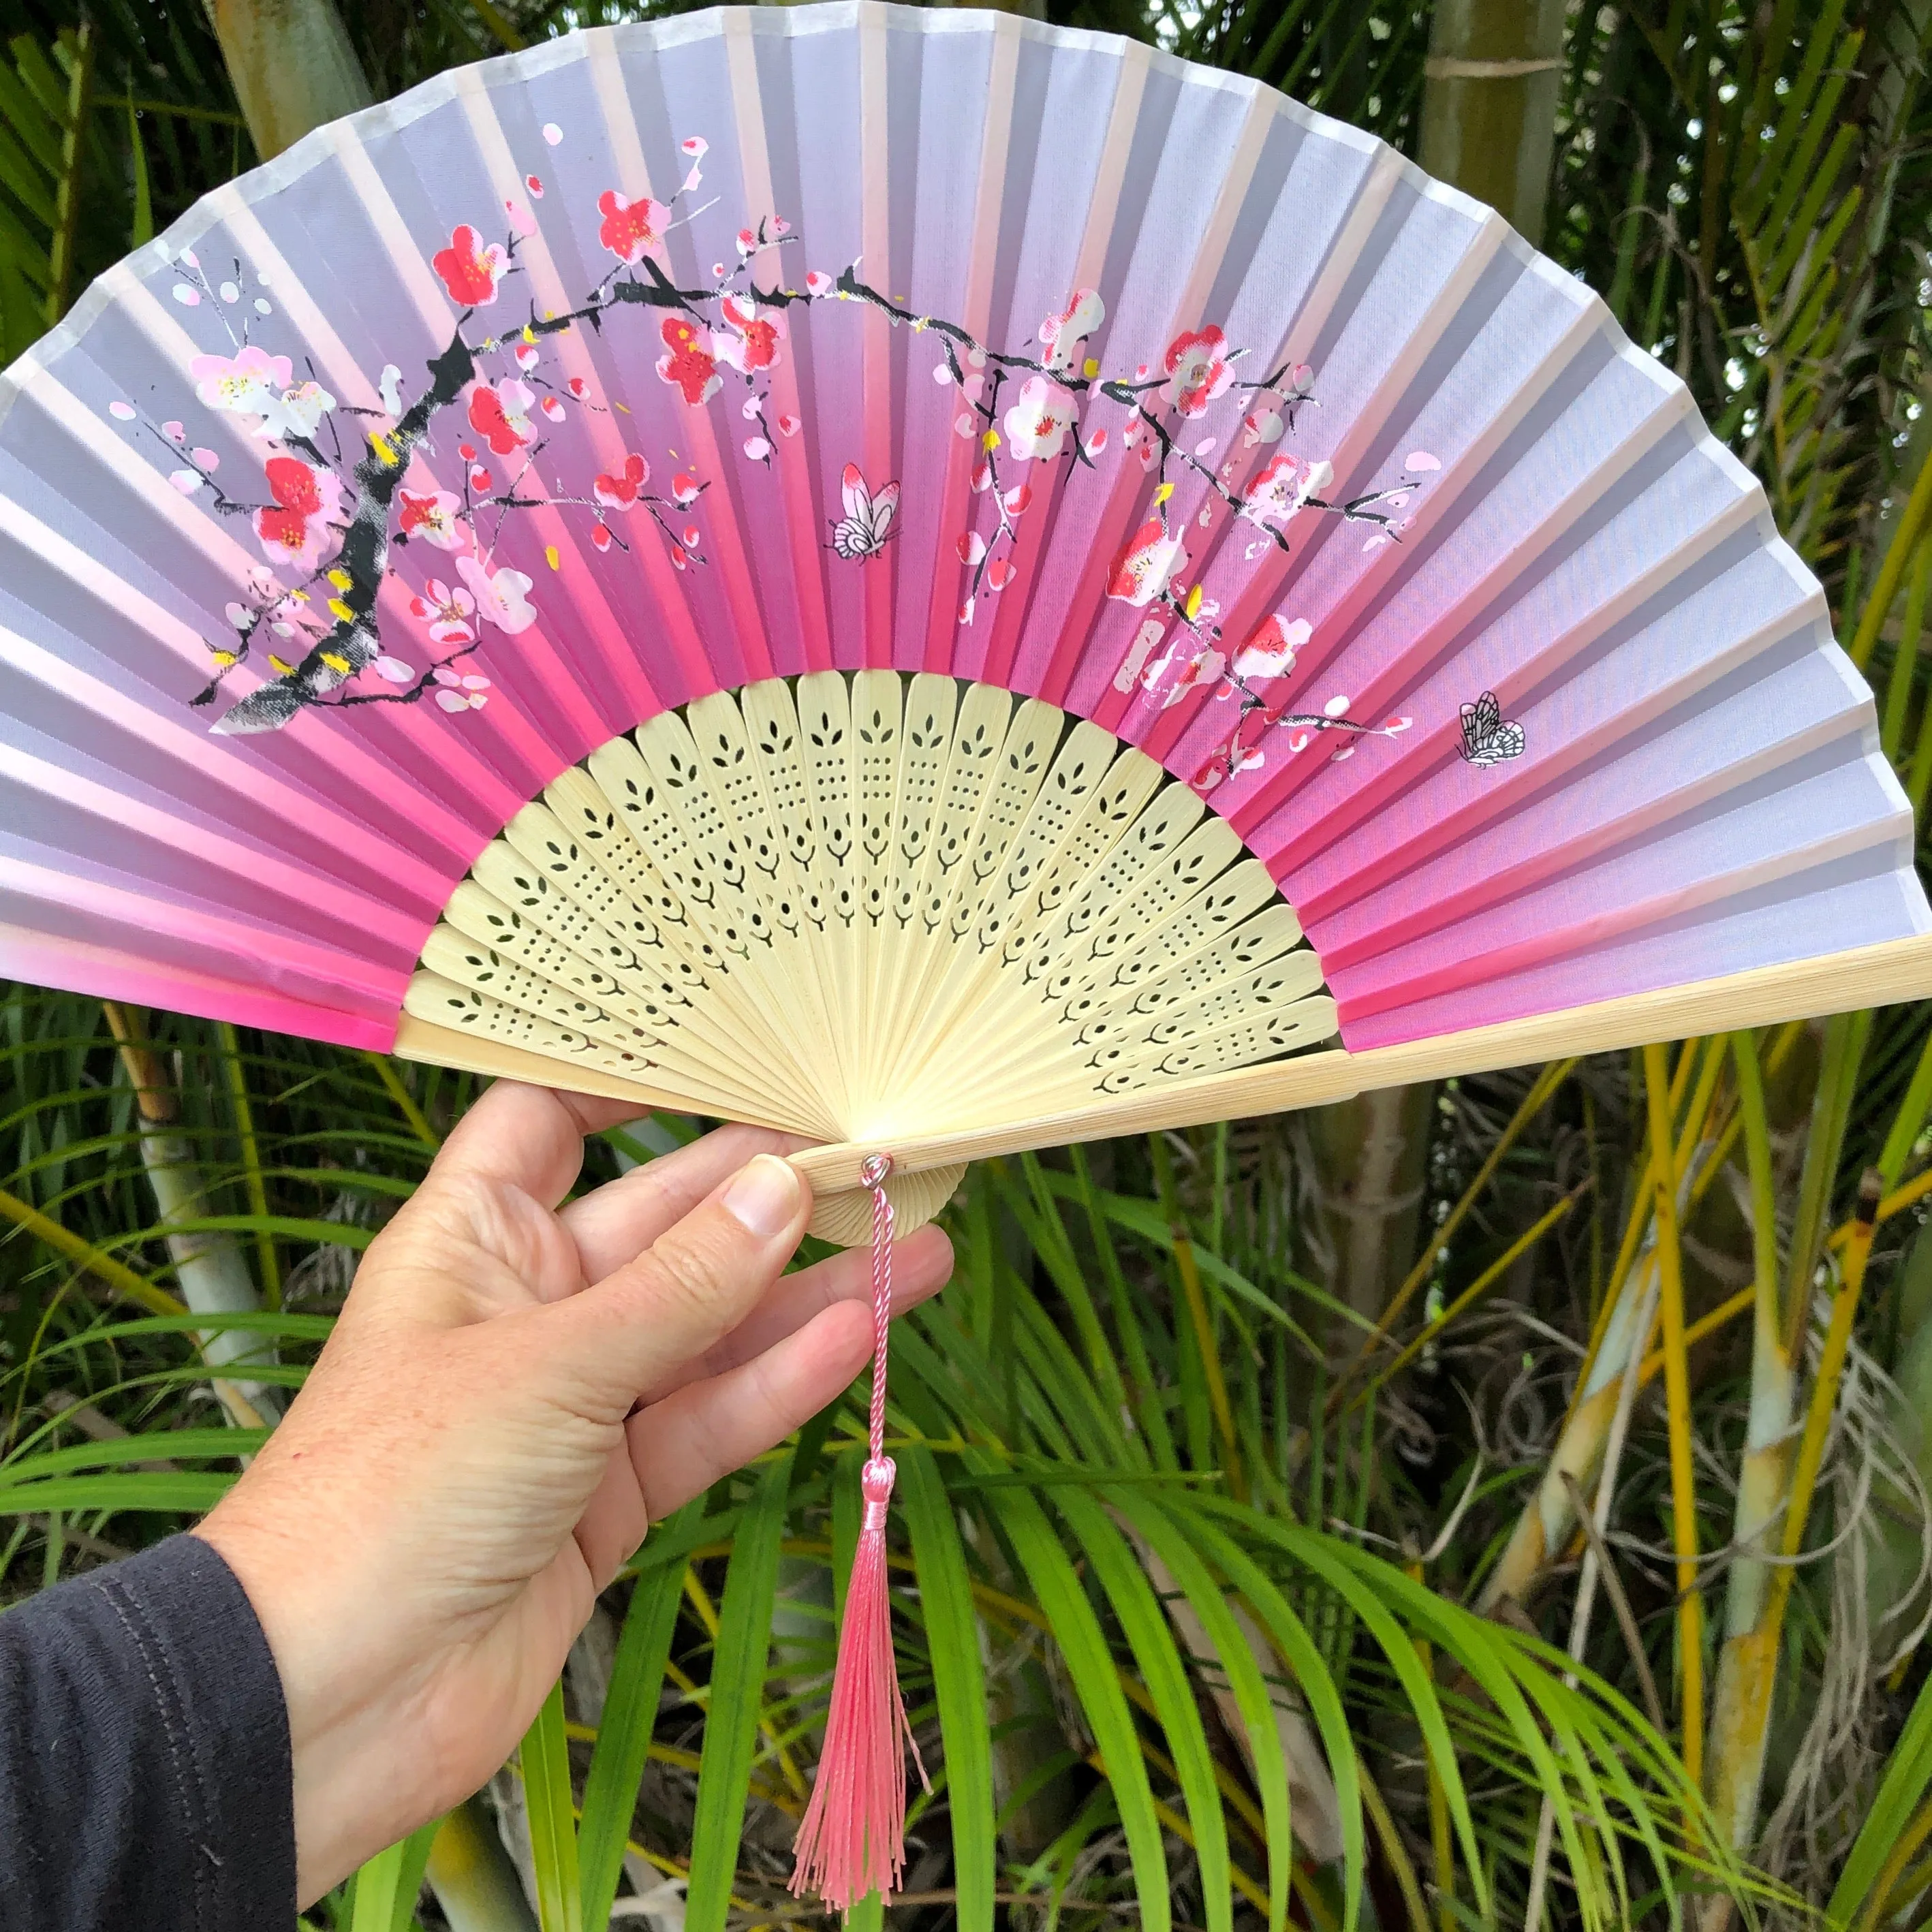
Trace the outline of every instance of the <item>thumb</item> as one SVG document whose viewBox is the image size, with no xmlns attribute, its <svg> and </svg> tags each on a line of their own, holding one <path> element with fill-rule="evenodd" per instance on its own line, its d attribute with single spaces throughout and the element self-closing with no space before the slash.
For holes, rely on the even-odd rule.
<svg viewBox="0 0 1932 1932">
<path fill-rule="evenodd" d="M 546 1310 L 552 1346 L 592 1401 L 620 1418 L 660 1384 L 670 1382 L 734 1330 L 767 1292 L 796 1248 L 812 1207 L 811 1189 L 796 1168 L 774 1154 L 758 1155 L 638 1256 L 592 1286 Z"/>
</svg>

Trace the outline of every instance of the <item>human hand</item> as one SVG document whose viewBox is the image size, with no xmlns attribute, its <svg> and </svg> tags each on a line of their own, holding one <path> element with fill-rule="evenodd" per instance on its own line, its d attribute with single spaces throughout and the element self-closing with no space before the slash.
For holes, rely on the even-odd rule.
<svg viewBox="0 0 1932 1932">
<path fill-rule="evenodd" d="M 616 1103 L 499 1082 L 458 1124 L 417 1192 L 368 1248 L 340 1318 L 299 1396 L 254 1462 L 197 1530 L 233 1568 L 260 1619 L 284 1687 L 292 1746 L 298 1892 L 305 1905 L 378 1850 L 470 1795 L 505 1760 L 536 1714 L 597 1598 L 656 1520 L 788 1435 L 848 1385 L 871 1354 L 870 1255 L 857 1250 L 782 1277 L 810 1213 L 810 1190 L 777 1153 L 797 1144 L 759 1129 L 726 1128 L 558 1208 L 580 1170 L 582 1138 L 635 1114 Z M 946 1237 L 927 1226 L 897 1246 L 895 1305 L 904 1310 L 938 1290 L 952 1264 Z"/>
</svg>

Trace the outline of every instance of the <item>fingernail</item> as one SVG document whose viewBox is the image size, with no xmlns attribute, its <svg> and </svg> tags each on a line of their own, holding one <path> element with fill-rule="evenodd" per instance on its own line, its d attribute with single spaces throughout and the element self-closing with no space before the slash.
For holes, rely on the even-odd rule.
<svg viewBox="0 0 1932 1932">
<path fill-rule="evenodd" d="M 796 1172 L 786 1161 L 768 1154 L 756 1156 L 734 1178 L 722 1198 L 724 1207 L 748 1231 L 760 1239 L 768 1239 L 785 1230 L 794 1217 L 799 1202 L 800 1180 Z"/>
</svg>

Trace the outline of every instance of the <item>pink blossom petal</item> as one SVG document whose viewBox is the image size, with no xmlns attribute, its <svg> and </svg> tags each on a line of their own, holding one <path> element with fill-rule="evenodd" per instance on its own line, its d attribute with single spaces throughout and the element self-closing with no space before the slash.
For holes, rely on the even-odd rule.
<svg viewBox="0 0 1932 1932">
<path fill-rule="evenodd" d="M 991 589 L 996 592 L 1004 589 L 1013 578 L 1016 574 L 1015 567 L 1009 560 L 1001 557 L 989 565 L 987 572 L 987 581 Z"/>
<path fill-rule="evenodd" d="M 1437 471 L 1442 468 L 1440 459 L 1427 452 L 1418 450 L 1409 452 L 1405 459 L 1404 469 L 1412 473 L 1423 473 Z"/>
<path fill-rule="evenodd" d="M 192 248 L 184 248 L 176 260 L 182 264 L 192 268 L 198 268 L 200 266 L 198 255 Z"/>
<path fill-rule="evenodd" d="M 566 406 L 560 397 L 550 394 L 542 399 L 541 407 L 547 418 L 554 421 L 562 421 L 566 415 Z"/>
<path fill-rule="evenodd" d="M 962 533 L 958 539 L 956 547 L 962 564 L 970 566 L 976 564 L 986 555 L 986 545 L 983 538 L 978 532 L 970 530 Z"/>
<path fill-rule="evenodd" d="M 782 413 L 777 418 L 777 427 L 782 434 L 788 438 L 795 437 L 802 429 L 802 422 L 796 416 L 787 413 Z"/>
<path fill-rule="evenodd" d="M 524 178 L 524 184 L 527 192 L 535 199 L 542 199 L 544 193 L 544 185 L 540 178 L 534 174 L 528 174 Z"/>
<path fill-rule="evenodd" d="M 470 709 L 470 700 L 459 692 L 446 688 L 439 690 L 435 694 L 436 701 L 441 708 L 449 712 L 458 712 Z"/>
<path fill-rule="evenodd" d="M 950 364 L 942 362 L 934 368 L 932 374 L 934 381 L 942 387 L 950 385 L 956 380 Z"/>
<path fill-rule="evenodd" d="M 133 406 L 122 400 L 116 399 L 108 404 L 110 413 L 118 421 L 131 421 L 135 419 L 137 412 Z"/>
<path fill-rule="evenodd" d="M 223 303 L 232 304 L 240 298 L 240 289 L 232 280 L 224 280 L 219 285 L 218 293 Z"/>
<path fill-rule="evenodd" d="M 1018 516 L 1024 514 L 1030 506 L 1033 495 L 1030 485 L 1023 482 L 1004 492 L 1003 501 L 1009 515 Z"/>
<path fill-rule="evenodd" d="M 601 522 L 593 526 L 591 536 L 594 548 L 601 552 L 608 550 L 612 541 L 611 534 L 608 528 Z"/>
<path fill-rule="evenodd" d="M 746 440 L 743 446 L 745 455 L 753 460 L 762 462 L 770 457 L 772 449 L 771 443 L 763 436 L 756 436 Z"/>
<path fill-rule="evenodd" d="M 956 433 L 963 438 L 970 438 L 975 434 L 978 427 L 977 418 L 970 411 L 962 411 L 955 419 L 954 427 Z"/>
<path fill-rule="evenodd" d="M 1216 446 L 1217 439 L 1212 437 L 1207 437 L 1198 441 L 1195 446 L 1194 453 L 1197 458 L 1204 458 L 1211 454 Z"/>
<path fill-rule="evenodd" d="M 183 495 L 190 495 L 195 493 L 201 485 L 203 478 L 193 470 L 182 469 L 171 472 L 167 481 Z"/>
<path fill-rule="evenodd" d="M 559 146 L 563 139 L 563 131 L 554 122 L 544 124 L 542 130 L 542 137 L 548 144 L 553 147 Z"/>
<path fill-rule="evenodd" d="M 229 622 L 238 630 L 245 630 L 251 621 L 250 613 L 238 602 L 230 600 L 224 605 L 224 615 Z"/>
<path fill-rule="evenodd" d="M 217 452 L 204 446 L 196 446 L 190 452 L 194 460 L 204 471 L 212 472 L 219 466 L 220 458 Z"/>
<path fill-rule="evenodd" d="M 477 674 L 464 676 L 461 680 L 462 686 L 465 690 L 475 691 L 487 690 L 490 688 L 491 680 L 488 677 Z"/>
<path fill-rule="evenodd" d="M 162 424 L 163 433 L 172 440 L 179 443 L 184 439 L 184 426 L 180 421 L 171 420 Z"/>
<path fill-rule="evenodd" d="M 958 615 L 958 621 L 962 623 L 969 625 L 973 622 L 976 600 L 970 598 L 961 606 Z"/>
<path fill-rule="evenodd" d="M 433 674 L 436 683 L 446 686 L 455 686 L 460 685 L 461 680 L 460 674 L 446 666 L 438 666 Z"/>
<path fill-rule="evenodd" d="M 701 534 L 696 524 L 686 524 L 682 534 L 682 541 L 686 550 L 696 550 L 701 540 Z"/>
<path fill-rule="evenodd" d="M 173 286 L 171 293 L 174 299 L 182 306 L 192 308 L 199 304 L 201 298 L 200 292 L 189 284 L 178 283 Z"/>
<path fill-rule="evenodd" d="M 1338 694 L 1328 700 L 1324 707 L 1325 715 L 1332 718 L 1338 718 L 1345 715 L 1349 709 L 1351 700 L 1346 694 Z"/>
<path fill-rule="evenodd" d="M 383 655 L 375 659 L 374 668 L 380 676 L 392 682 L 400 684 L 412 681 L 416 674 L 408 664 L 392 656 Z"/>
</svg>

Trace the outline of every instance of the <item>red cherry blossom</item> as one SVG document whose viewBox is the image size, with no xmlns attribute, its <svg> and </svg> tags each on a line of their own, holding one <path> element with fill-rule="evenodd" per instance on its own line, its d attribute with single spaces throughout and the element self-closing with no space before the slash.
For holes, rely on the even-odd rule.
<svg viewBox="0 0 1932 1932">
<path fill-rule="evenodd" d="M 679 388 L 688 404 L 698 405 L 709 400 L 722 386 L 722 378 L 716 374 L 716 359 L 705 346 L 705 335 L 688 318 L 674 315 L 662 320 L 660 332 L 668 352 L 657 359 L 656 369 L 661 380 Z"/>
<path fill-rule="evenodd" d="M 332 524 L 340 506 L 340 486 L 331 472 L 315 468 L 297 458 L 284 454 L 270 458 L 265 466 L 266 478 L 274 504 L 255 511 L 253 526 L 266 553 L 273 562 L 316 568 L 336 548 L 340 538 Z"/>
<path fill-rule="evenodd" d="M 1124 602 L 1135 608 L 1143 608 L 1160 595 L 1183 557 L 1181 540 L 1169 536 L 1160 520 L 1151 518 L 1141 526 L 1112 561 L 1106 595 L 1111 599 Z"/>
<path fill-rule="evenodd" d="M 672 496 L 680 507 L 687 506 L 700 494 L 700 486 L 695 477 L 688 472 L 680 471 L 674 476 L 672 484 Z"/>
<path fill-rule="evenodd" d="M 508 454 L 530 443 L 535 434 L 528 412 L 534 396 L 525 386 L 512 378 L 495 386 L 479 383 L 471 395 L 467 417 L 471 428 L 500 455 Z"/>
<path fill-rule="evenodd" d="M 398 490 L 400 534 L 405 537 L 419 537 L 438 548 L 451 550 L 466 548 L 469 535 L 459 518 L 460 499 L 452 492 L 441 490 L 416 493 L 405 488 Z"/>
<path fill-rule="evenodd" d="M 595 478 L 592 493 L 597 502 L 607 508 L 626 512 L 634 506 L 649 476 L 649 466 L 642 454 L 629 453 L 622 470 L 618 474 L 599 473 Z"/>
<path fill-rule="evenodd" d="M 598 236 L 602 246 L 627 264 L 634 264 L 661 243 L 670 218 L 669 208 L 646 196 L 633 202 L 614 189 L 604 190 L 597 204 L 602 218 Z"/>
<path fill-rule="evenodd" d="M 510 261 L 502 244 L 484 242 L 477 230 L 468 224 L 459 224 L 452 230 L 449 245 L 432 256 L 430 266 L 442 280 L 452 302 L 466 308 L 487 304 L 494 300 Z"/>
<path fill-rule="evenodd" d="M 1211 325 L 1200 330 L 1181 333 L 1167 346 L 1162 364 L 1170 378 L 1162 393 L 1184 416 L 1198 416 L 1228 388 L 1234 380 L 1233 369 L 1226 356 L 1227 343 L 1222 330 Z"/>
<path fill-rule="evenodd" d="M 776 311 L 762 314 L 752 298 L 734 294 L 725 297 L 719 306 L 728 328 L 711 332 L 711 349 L 718 358 L 747 376 L 776 366 L 778 358 L 778 342 L 784 333 L 782 316 Z"/>
</svg>

